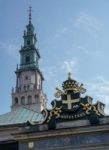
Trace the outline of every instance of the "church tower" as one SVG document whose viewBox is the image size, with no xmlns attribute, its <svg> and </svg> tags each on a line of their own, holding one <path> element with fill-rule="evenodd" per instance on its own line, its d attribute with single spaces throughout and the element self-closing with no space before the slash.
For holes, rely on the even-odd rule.
<svg viewBox="0 0 109 150">
<path fill-rule="evenodd" d="M 21 65 L 17 66 L 15 73 L 16 73 L 16 85 L 15 89 L 12 89 L 12 104 L 11 109 L 14 110 L 15 110 L 21 107 L 25 107 L 34 111 L 39 112 L 44 109 L 46 108 L 47 99 L 45 94 L 43 92 L 42 84 L 44 80 L 44 78 L 40 70 L 39 65 L 40 54 L 38 49 L 36 46 L 36 44 L 37 40 L 36 35 L 34 32 L 34 27 L 31 20 L 31 7 L 29 7 L 29 22 L 27 26 L 26 27 L 26 31 L 25 29 L 23 37 L 24 39 L 24 43 L 19 52 L 20 52 L 20 64 Z"/>
</svg>

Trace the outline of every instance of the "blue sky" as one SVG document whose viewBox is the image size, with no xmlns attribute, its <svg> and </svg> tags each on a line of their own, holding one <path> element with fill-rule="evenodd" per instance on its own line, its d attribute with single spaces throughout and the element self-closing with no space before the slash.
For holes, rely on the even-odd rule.
<svg viewBox="0 0 109 150">
<path fill-rule="evenodd" d="M 30 4 L 31 4 L 33 10 L 32 15 L 32 21 L 34 25 L 36 32 L 38 41 L 37 46 L 39 50 L 42 57 L 40 63 L 40 67 L 43 72 L 45 79 L 44 86 L 44 90 L 48 97 L 48 107 L 50 106 L 50 102 L 54 99 L 55 87 L 61 87 L 62 82 L 67 78 L 67 73 L 71 72 L 73 77 L 81 83 L 82 82 L 87 89 L 86 95 L 92 96 L 94 104 L 98 99 L 106 104 L 105 112 L 109 114 L 109 71 L 108 67 L 109 63 L 109 0 L 56 0 L 24 0 L 20 1 L 16 0 L 0 0 L 0 67 L 1 71 L 0 76 L 0 114 L 10 111 L 11 99 L 11 88 L 15 86 L 15 74 L 16 64 L 19 63 L 19 50 L 23 42 L 23 32 L 28 22 L 28 13 L 27 11 Z"/>
</svg>

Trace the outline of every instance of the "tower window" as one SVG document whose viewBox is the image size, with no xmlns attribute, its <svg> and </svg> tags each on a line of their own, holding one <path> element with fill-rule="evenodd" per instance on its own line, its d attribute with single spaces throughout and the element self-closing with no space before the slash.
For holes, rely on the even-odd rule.
<svg viewBox="0 0 109 150">
<path fill-rule="evenodd" d="M 15 101 L 15 104 L 18 104 L 18 98 L 16 96 L 14 103 Z"/>
<path fill-rule="evenodd" d="M 30 56 L 26 56 L 25 58 L 25 62 L 28 63 L 30 62 Z"/>
<path fill-rule="evenodd" d="M 32 104 L 32 96 L 28 96 L 28 104 Z"/>
<path fill-rule="evenodd" d="M 39 101 L 39 96 L 37 95 L 35 95 L 35 103 L 38 103 Z"/>
<path fill-rule="evenodd" d="M 30 40 L 27 40 L 27 45 L 30 45 Z"/>
<path fill-rule="evenodd" d="M 24 105 L 25 103 L 25 97 L 23 95 L 21 98 L 21 104 Z"/>
<path fill-rule="evenodd" d="M 25 76 L 25 80 L 28 80 L 28 76 Z"/>
<path fill-rule="evenodd" d="M 30 88 L 29 84 L 27 87 L 28 91 Z"/>
<path fill-rule="evenodd" d="M 24 91 L 26 91 L 26 86 L 24 86 Z"/>
</svg>

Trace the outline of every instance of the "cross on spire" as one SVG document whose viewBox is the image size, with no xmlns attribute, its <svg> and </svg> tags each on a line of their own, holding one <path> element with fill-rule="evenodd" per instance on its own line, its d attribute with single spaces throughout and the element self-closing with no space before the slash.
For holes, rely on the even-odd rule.
<svg viewBox="0 0 109 150">
<path fill-rule="evenodd" d="M 68 76 L 68 80 L 71 80 L 72 79 L 71 74 L 69 71 Z"/>
</svg>

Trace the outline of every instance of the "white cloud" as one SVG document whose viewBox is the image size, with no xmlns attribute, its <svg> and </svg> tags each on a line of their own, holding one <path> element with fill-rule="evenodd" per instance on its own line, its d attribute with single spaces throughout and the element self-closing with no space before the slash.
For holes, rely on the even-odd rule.
<svg viewBox="0 0 109 150">
<path fill-rule="evenodd" d="M 78 49 L 86 54 L 89 54 L 90 51 L 86 48 L 82 46 L 77 46 Z"/>
<path fill-rule="evenodd" d="M 66 70 L 66 72 L 72 72 L 72 71 L 74 68 L 78 63 L 78 62 L 77 58 L 70 60 L 66 60 L 62 63 L 62 67 L 61 68 Z"/>
<path fill-rule="evenodd" d="M 81 28 L 85 30 L 90 33 L 90 34 L 95 33 L 101 30 L 102 25 L 101 22 L 100 22 L 95 18 L 97 17 L 91 16 L 85 13 L 82 13 L 78 16 L 77 17 L 75 21 L 74 26 L 77 28 Z"/>
<path fill-rule="evenodd" d="M 92 95 L 98 99 L 96 100 L 99 100 L 105 104 L 106 105 L 105 108 L 106 106 L 105 110 L 106 114 L 109 114 L 109 80 L 107 80 L 102 76 L 97 76 L 93 82 L 85 84 L 87 85 L 88 92 L 89 91 L 90 91 L 90 95 Z"/>
<path fill-rule="evenodd" d="M 89 48 L 84 47 L 86 46 L 77 46 L 77 48 L 85 54 L 88 55 L 96 57 L 96 56 L 100 55 L 101 56 L 102 55 L 102 51 L 98 50 L 92 50 L 94 49 L 90 50 L 89 49 Z"/>
<path fill-rule="evenodd" d="M 56 38 L 59 38 L 60 37 L 68 31 L 68 28 L 66 27 L 61 28 L 63 29 L 58 29 L 55 34 L 54 36 L 54 40 Z"/>
<path fill-rule="evenodd" d="M 55 79 L 56 81 L 57 77 L 59 74 L 60 72 L 60 74 L 64 72 L 63 71 L 68 73 L 69 72 L 73 72 L 71 71 L 75 69 L 74 68 L 77 66 L 78 62 L 78 59 L 76 58 L 72 58 L 74 59 L 70 59 L 58 62 L 59 63 L 55 63 L 54 67 L 53 65 L 51 66 L 45 65 L 47 66 L 42 66 L 42 69 L 44 73 L 45 79 L 50 81 L 52 78 L 56 83 Z"/>
</svg>

